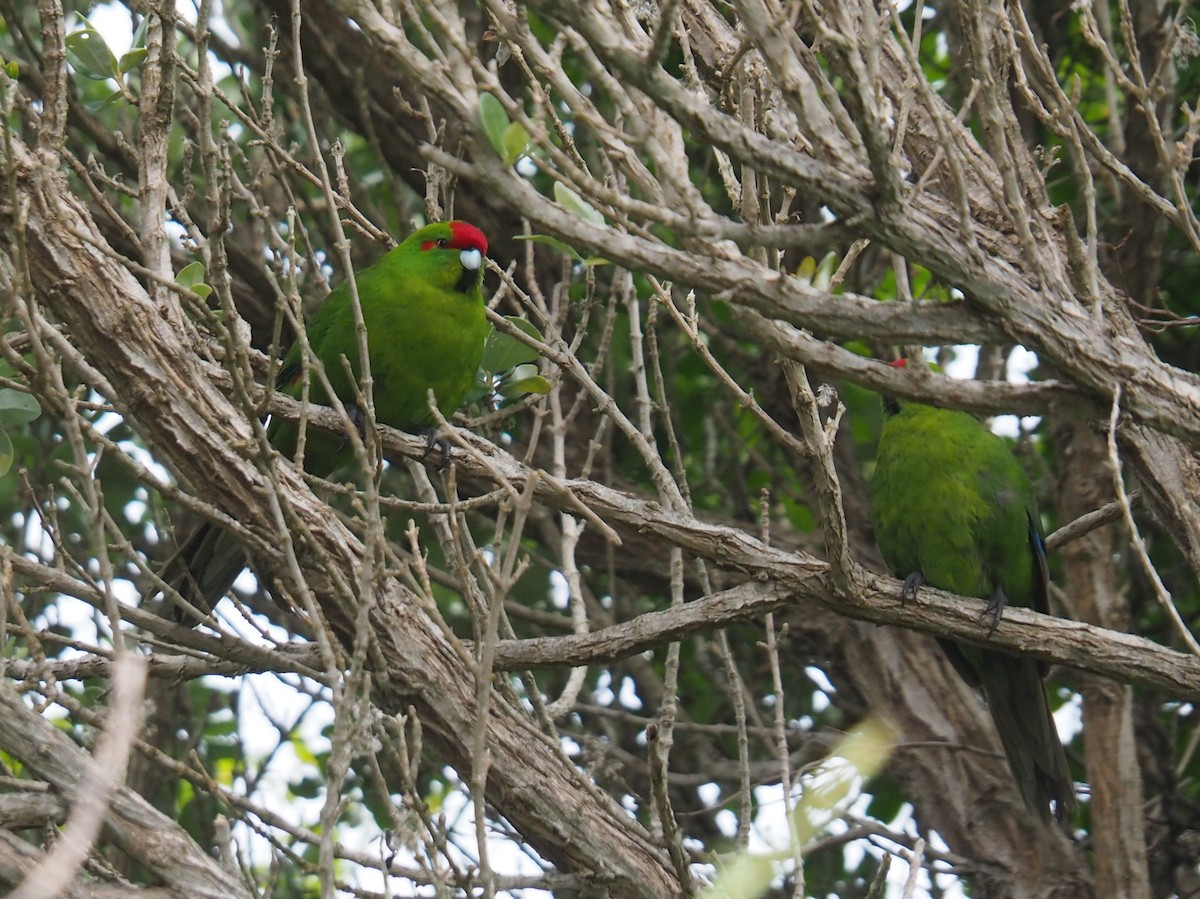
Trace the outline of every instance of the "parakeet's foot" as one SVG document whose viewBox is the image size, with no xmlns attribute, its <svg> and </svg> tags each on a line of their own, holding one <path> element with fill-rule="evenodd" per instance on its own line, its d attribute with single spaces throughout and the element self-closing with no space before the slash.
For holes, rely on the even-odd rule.
<svg viewBox="0 0 1200 899">
<path fill-rule="evenodd" d="M 989 637 L 993 634 L 1001 618 L 1003 611 L 1006 606 L 1008 601 L 1006 596 L 1001 588 L 997 587 L 984 610 L 981 617 L 991 616 L 991 623 L 988 632 Z"/>
<path fill-rule="evenodd" d="M 440 460 L 436 467 L 439 471 L 447 467 L 451 459 L 451 449 L 448 437 L 443 434 L 439 435 L 438 428 L 429 428 L 420 431 L 426 438 L 426 450 L 422 457 L 422 461 L 428 458 L 435 446 L 439 449 Z"/>
<path fill-rule="evenodd" d="M 904 581 L 900 597 L 902 603 L 906 603 L 911 600 L 915 600 L 920 587 L 926 583 L 924 576 L 919 572 L 913 572 L 908 575 Z"/>
</svg>

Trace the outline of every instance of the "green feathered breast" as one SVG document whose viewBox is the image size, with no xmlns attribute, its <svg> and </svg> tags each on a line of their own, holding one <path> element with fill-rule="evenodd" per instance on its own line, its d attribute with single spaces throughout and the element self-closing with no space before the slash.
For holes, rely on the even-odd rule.
<svg viewBox="0 0 1200 899">
<path fill-rule="evenodd" d="M 968 413 L 887 399 L 872 488 L 872 510 L 877 544 L 891 571 L 913 590 L 922 583 L 955 593 L 989 600 L 989 609 L 997 618 L 1007 603 L 1048 611 L 1046 559 L 1030 481 L 1005 442 Z M 1047 821 L 1052 803 L 1060 820 L 1074 809 L 1074 790 L 1067 761 L 1052 718 L 1036 660 L 940 640 L 951 662 L 969 684 L 982 688 L 1020 794 L 1028 809 Z"/>
</svg>

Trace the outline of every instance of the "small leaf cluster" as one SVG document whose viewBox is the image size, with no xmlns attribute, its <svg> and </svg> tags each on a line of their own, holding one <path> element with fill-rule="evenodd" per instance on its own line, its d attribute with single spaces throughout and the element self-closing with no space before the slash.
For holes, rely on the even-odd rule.
<svg viewBox="0 0 1200 899">
<path fill-rule="evenodd" d="M 484 132 L 495 150 L 507 166 L 515 165 L 522 157 L 528 155 L 530 137 L 526 129 L 518 122 L 511 122 L 503 106 L 495 96 L 485 93 L 480 96 L 479 107 L 480 117 Z"/>
<path fill-rule="evenodd" d="M 147 56 L 145 44 L 147 19 L 143 18 L 134 37 L 131 49 L 118 59 L 102 36 L 86 17 L 80 16 L 82 25 L 67 36 L 65 43 L 70 64 L 78 73 L 90 79 L 102 82 L 115 81 L 119 87 L 96 105 L 96 109 L 103 108 L 122 98 L 135 99 L 126 80 L 128 75 L 141 67 Z"/>
<path fill-rule="evenodd" d="M 507 166 L 515 165 L 520 159 L 531 154 L 529 132 L 518 122 L 511 122 L 501 102 L 493 95 L 485 93 L 480 95 L 479 108 L 480 120 L 485 134 L 494 149 Z M 569 187 L 560 181 L 555 181 L 553 189 L 556 202 L 564 209 L 592 224 L 603 225 L 605 221 L 604 216 Z M 561 240 L 549 235 L 536 234 L 518 236 L 517 238 L 544 244 L 561 252 L 585 267 L 606 265 L 609 261 L 601 257 L 586 257 L 573 247 Z"/>
</svg>

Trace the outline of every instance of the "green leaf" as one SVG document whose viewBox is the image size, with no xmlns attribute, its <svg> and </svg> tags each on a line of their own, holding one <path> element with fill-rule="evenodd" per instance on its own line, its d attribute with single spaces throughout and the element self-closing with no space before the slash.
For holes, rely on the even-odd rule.
<svg viewBox="0 0 1200 899">
<path fill-rule="evenodd" d="M 14 460 L 14 453 L 11 441 L 9 437 L 5 431 L 0 430 L 0 477 L 6 475 L 11 468 Z"/>
<path fill-rule="evenodd" d="M 486 344 L 481 366 L 487 372 L 502 372 L 536 358 L 536 352 L 509 335 L 498 331 L 493 331 Z"/>
<path fill-rule="evenodd" d="M 558 250 L 585 267 L 607 265 L 611 262 L 603 257 L 595 256 L 585 257 L 574 248 L 560 239 L 547 235 L 534 234 L 530 235 L 516 235 L 515 240 L 526 240 L 544 244 Z"/>
<path fill-rule="evenodd" d="M 505 372 L 519 365 L 537 360 L 538 355 L 536 350 L 522 343 L 509 334 L 493 329 L 486 342 L 481 368 L 488 372 Z M 535 339 L 542 340 L 541 334 L 534 325 L 527 320 L 516 316 L 506 316 L 506 320 L 514 326 Z"/>
<path fill-rule="evenodd" d="M 531 235 L 517 235 L 515 239 L 522 240 L 527 240 L 548 245 L 558 250 L 573 259 L 579 262 L 584 262 L 584 257 L 572 247 L 566 243 L 552 236 L 539 234 L 533 234 Z"/>
<path fill-rule="evenodd" d="M 505 136 L 510 124 L 508 116 L 499 100 L 493 95 L 486 93 L 481 93 L 479 103 L 480 118 L 483 129 L 494 149 L 501 158 L 505 159 Z"/>
<path fill-rule="evenodd" d="M 815 288 L 822 290 L 828 290 L 840 261 L 837 255 L 831 252 L 825 255 L 820 262 L 812 279 L 812 283 Z"/>
<path fill-rule="evenodd" d="M 175 281 L 182 286 L 191 290 L 201 299 L 206 299 L 212 292 L 212 288 L 204 283 L 205 267 L 201 261 L 193 261 L 180 270 L 175 277 Z"/>
<path fill-rule="evenodd" d="M 144 48 L 135 48 L 130 50 L 121 56 L 118 66 L 119 73 L 123 75 L 141 66 L 146 59 L 148 51 Z"/>
<path fill-rule="evenodd" d="M 131 47 L 135 49 L 141 48 L 145 48 L 149 17 L 143 16 L 133 37 L 131 43 Z"/>
<path fill-rule="evenodd" d="M 100 112 L 114 105 L 125 98 L 121 90 L 115 90 L 104 99 L 99 101 L 89 101 L 85 103 L 85 107 L 90 111 L 96 113 Z"/>
<path fill-rule="evenodd" d="M 4 64 L 4 70 L 8 77 L 15 80 L 19 77 L 20 69 L 19 63 L 16 61 L 10 61 Z"/>
<path fill-rule="evenodd" d="M 604 224 L 605 220 L 602 214 L 579 196 L 576 192 L 561 182 L 554 182 L 554 194 L 556 202 L 566 210 L 575 214 L 587 221 L 594 224 Z"/>
<path fill-rule="evenodd" d="M 102 81 L 120 76 L 118 61 L 101 35 L 86 18 L 81 17 L 84 26 L 68 35 L 65 41 L 70 62 L 75 69 L 87 77 Z"/>
<path fill-rule="evenodd" d="M 0 389 L 0 428 L 22 425 L 34 421 L 41 415 L 42 411 L 40 404 L 36 398 L 29 394 L 9 388 Z"/>
<path fill-rule="evenodd" d="M 518 122 L 513 122 L 508 125 L 503 134 L 502 141 L 502 156 L 506 165 L 513 165 L 525 154 L 528 149 L 530 141 L 529 135 L 525 128 Z"/>
<path fill-rule="evenodd" d="M 545 395 L 551 391 L 551 385 L 549 380 L 537 372 L 536 366 L 527 364 L 518 366 L 513 372 L 514 377 L 506 378 L 497 386 L 497 392 L 503 397 L 510 400 L 519 399 L 529 394 Z"/>
</svg>

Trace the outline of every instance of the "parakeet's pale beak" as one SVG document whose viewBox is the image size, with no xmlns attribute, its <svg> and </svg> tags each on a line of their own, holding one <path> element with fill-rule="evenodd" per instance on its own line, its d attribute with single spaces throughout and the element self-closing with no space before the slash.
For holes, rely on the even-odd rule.
<svg viewBox="0 0 1200 899">
<path fill-rule="evenodd" d="M 465 249 L 460 254 L 460 262 L 464 268 L 473 271 L 478 270 L 482 264 L 482 252 L 478 249 Z"/>
</svg>

